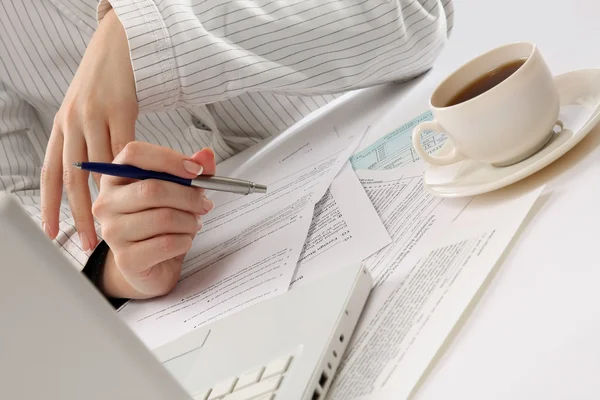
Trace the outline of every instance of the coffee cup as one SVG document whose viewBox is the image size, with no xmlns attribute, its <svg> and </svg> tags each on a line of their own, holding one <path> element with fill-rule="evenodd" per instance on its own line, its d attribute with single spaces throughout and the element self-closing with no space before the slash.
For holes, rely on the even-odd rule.
<svg viewBox="0 0 600 400">
<path fill-rule="evenodd" d="M 429 105 L 435 120 L 421 123 L 414 129 L 412 139 L 414 149 L 426 163 L 439 166 L 449 165 L 465 159 L 472 159 L 498 167 L 512 165 L 530 157 L 546 145 L 552 137 L 556 125 L 563 127 L 559 120 L 560 98 L 551 73 L 537 46 L 531 43 L 519 42 L 497 47 L 469 61 L 443 80 L 431 94 Z M 428 130 L 444 134 L 448 141 L 443 155 L 428 154 L 421 144 L 421 133 Z"/>
</svg>

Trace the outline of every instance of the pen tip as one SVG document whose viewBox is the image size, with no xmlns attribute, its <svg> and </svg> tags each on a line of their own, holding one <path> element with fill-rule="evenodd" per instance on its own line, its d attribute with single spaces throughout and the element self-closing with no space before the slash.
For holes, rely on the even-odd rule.
<svg viewBox="0 0 600 400">
<path fill-rule="evenodd" d="M 80 162 L 75 162 L 74 161 L 73 166 L 77 168 L 81 168 L 82 167 L 82 163 Z"/>
</svg>

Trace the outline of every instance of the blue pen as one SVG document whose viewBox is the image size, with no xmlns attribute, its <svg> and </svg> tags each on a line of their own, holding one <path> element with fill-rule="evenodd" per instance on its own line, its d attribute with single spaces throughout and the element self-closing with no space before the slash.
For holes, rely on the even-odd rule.
<svg viewBox="0 0 600 400">
<path fill-rule="evenodd" d="M 141 180 L 148 179 L 154 179 L 167 181 L 187 186 L 192 186 L 212 190 L 241 194 L 246 195 L 254 193 L 267 193 L 267 187 L 250 181 L 232 178 L 215 176 L 201 176 L 191 179 L 187 179 L 166 173 L 151 171 L 128 165 L 92 162 L 77 162 L 73 164 L 76 168 L 100 174 Z"/>
</svg>

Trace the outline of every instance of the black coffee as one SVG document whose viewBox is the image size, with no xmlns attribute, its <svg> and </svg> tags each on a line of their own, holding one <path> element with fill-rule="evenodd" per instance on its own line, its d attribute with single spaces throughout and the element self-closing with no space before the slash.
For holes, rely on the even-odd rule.
<svg viewBox="0 0 600 400">
<path fill-rule="evenodd" d="M 456 94 L 445 106 L 447 107 L 462 103 L 475 97 L 491 89 L 509 77 L 515 72 L 525 63 L 526 59 L 518 59 L 505 64 L 498 67 L 479 77 Z"/>
</svg>

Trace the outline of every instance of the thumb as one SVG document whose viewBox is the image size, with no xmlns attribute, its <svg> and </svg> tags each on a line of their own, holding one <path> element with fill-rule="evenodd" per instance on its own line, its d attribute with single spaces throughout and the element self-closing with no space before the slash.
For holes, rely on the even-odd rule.
<svg viewBox="0 0 600 400">
<path fill-rule="evenodd" d="M 205 148 L 191 156 L 192 160 L 203 166 L 203 175 L 215 175 L 216 171 L 215 155 L 211 148 Z"/>
</svg>

